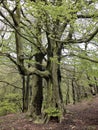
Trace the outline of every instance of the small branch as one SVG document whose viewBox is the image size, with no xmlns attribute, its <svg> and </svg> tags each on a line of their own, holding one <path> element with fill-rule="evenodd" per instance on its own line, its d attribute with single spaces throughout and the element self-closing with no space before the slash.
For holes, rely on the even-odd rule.
<svg viewBox="0 0 98 130">
<path fill-rule="evenodd" d="M 0 52 L 0 56 L 5 56 L 9 58 L 17 67 L 19 65 L 17 63 L 9 53 L 4 53 Z"/>
<path fill-rule="evenodd" d="M 79 39 L 67 39 L 62 41 L 58 39 L 51 37 L 49 38 L 57 42 L 68 44 L 69 42 L 69 44 L 74 43 L 86 43 L 93 39 L 97 34 L 98 32 L 98 27 L 96 27 L 96 29 L 90 34 L 86 36 L 84 37 L 86 38 L 81 39 L 83 38 Z"/>
<path fill-rule="evenodd" d="M 89 57 L 85 57 L 80 55 L 76 55 L 72 53 L 71 56 L 75 56 L 79 58 L 83 59 L 96 63 L 98 63 L 98 61 L 96 60 L 90 59 Z"/>
<path fill-rule="evenodd" d="M 23 90 L 22 89 L 22 88 L 16 86 L 6 81 L 4 81 L 0 80 L 0 82 L 4 83 L 11 86 L 15 88 Z"/>
<path fill-rule="evenodd" d="M 98 17 L 98 13 L 94 13 L 96 14 L 91 14 L 87 15 L 89 14 L 85 15 L 81 14 L 77 14 L 77 17 L 80 18 L 95 18 L 96 17 L 97 18 Z"/>
</svg>

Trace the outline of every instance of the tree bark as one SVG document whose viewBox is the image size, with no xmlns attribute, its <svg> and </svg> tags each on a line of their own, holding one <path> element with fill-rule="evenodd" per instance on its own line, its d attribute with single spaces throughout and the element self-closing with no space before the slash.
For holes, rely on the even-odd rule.
<svg viewBox="0 0 98 130">
<path fill-rule="evenodd" d="M 32 87 L 32 94 L 30 98 L 31 99 L 30 102 L 28 111 L 30 116 L 34 118 L 33 119 L 37 120 L 36 119 L 38 115 L 39 117 L 41 115 L 41 111 L 43 99 L 43 93 L 42 78 L 40 76 L 36 75 L 32 75 L 31 83 L 30 83 Z M 35 55 L 35 58 L 36 62 L 35 66 L 38 70 L 42 71 L 42 66 L 41 66 L 43 58 L 43 54 L 39 53 Z"/>
<path fill-rule="evenodd" d="M 77 103 L 76 102 L 76 97 L 75 94 L 76 96 L 75 91 L 74 79 L 72 79 L 72 88 L 73 100 L 73 104 Z"/>
<path fill-rule="evenodd" d="M 47 81 L 47 99 L 45 109 L 54 108 L 52 109 L 57 109 L 61 114 L 62 115 L 57 114 L 58 121 L 60 119 L 63 114 L 64 111 L 63 102 L 62 94 L 61 89 L 61 77 L 60 62 L 60 58 L 61 48 L 58 47 L 56 42 L 50 40 L 49 46 L 47 47 L 49 47 L 48 50 L 49 50 L 48 53 L 48 61 L 47 68 L 50 73 L 50 77 L 46 79 Z M 46 115 L 47 116 L 45 120 L 45 122 L 49 121 L 50 120 L 52 115 L 50 116 L 49 117 L 47 112 Z"/>
</svg>

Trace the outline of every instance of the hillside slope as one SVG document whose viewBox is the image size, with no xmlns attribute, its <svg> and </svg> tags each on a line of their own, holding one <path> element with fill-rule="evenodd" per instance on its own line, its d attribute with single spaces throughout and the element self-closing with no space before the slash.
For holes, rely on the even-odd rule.
<svg viewBox="0 0 98 130">
<path fill-rule="evenodd" d="M 69 113 L 65 115 L 64 120 L 60 123 L 51 122 L 47 124 L 40 124 L 42 125 L 35 124 L 31 122 L 26 118 L 25 119 L 25 114 L 10 114 L 6 116 L 0 117 L 0 130 L 98 130 L 98 96 L 97 96 L 95 97 L 94 97 L 88 101 L 86 100 L 80 103 L 78 103 L 75 105 L 68 105 L 67 108 L 69 112 Z"/>
</svg>

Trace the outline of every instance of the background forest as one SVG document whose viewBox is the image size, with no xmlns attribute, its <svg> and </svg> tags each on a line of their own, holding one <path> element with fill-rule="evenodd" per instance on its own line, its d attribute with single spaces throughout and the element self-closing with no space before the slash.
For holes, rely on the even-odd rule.
<svg viewBox="0 0 98 130">
<path fill-rule="evenodd" d="M 52 118 L 50 117 L 55 117 L 61 120 L 63 115 L 66 111 L 66 105 L 70 103 L 74 103 L 79 102 L 85 98 L 88 98 L 98 93 L 98 28 L 98 4 L 97 0 L 33 0 L 1 0 L 0 3 L 0 116 L 5 115 L 11 113 L 22 112 L 26 112 L 35 120 L 39 118 L 43 119 L 43 122 L 47 122 Z"/>
</svg>

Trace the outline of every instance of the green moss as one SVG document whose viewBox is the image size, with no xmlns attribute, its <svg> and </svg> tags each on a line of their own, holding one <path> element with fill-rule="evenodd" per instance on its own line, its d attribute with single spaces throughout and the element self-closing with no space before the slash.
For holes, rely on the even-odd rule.
<svg viewBox="0 0 98 130">
<path fill-rule="evenodd" d="M 10 103 L 6 101 L 2 102 L 0 102 L 0 116 L 2 116 L 6 115 L 10 113 L 15 113 L 17 110 L 17 108 L 14 103 Z"/>
<path fill-rule="evenodd" d="M 0 116 L 3 116 L 11 113 L 15 113 L 19 111 L 20 111 L 20 107 L 21 103 L 20 104 L 19 96 L 16 94 L 10 94 L 12 93 L 9 94 L 5 96 L 4 95 L 4 99 L 0 101 Z"/>
<path fill-rule="evenodd" d="M 54 117 L 60 117 L 61 115 L 61 111 L 59 109 L 51 107 L 48 108 L 43 111 L 47 114 L 47 115 L 51 117 L 51 116 Z"/>
<path fill-rule="evenodd" d="M 96 130 L 96 126 L 89 126 L 88 125 L 87 130 Z"/>
</svg>

